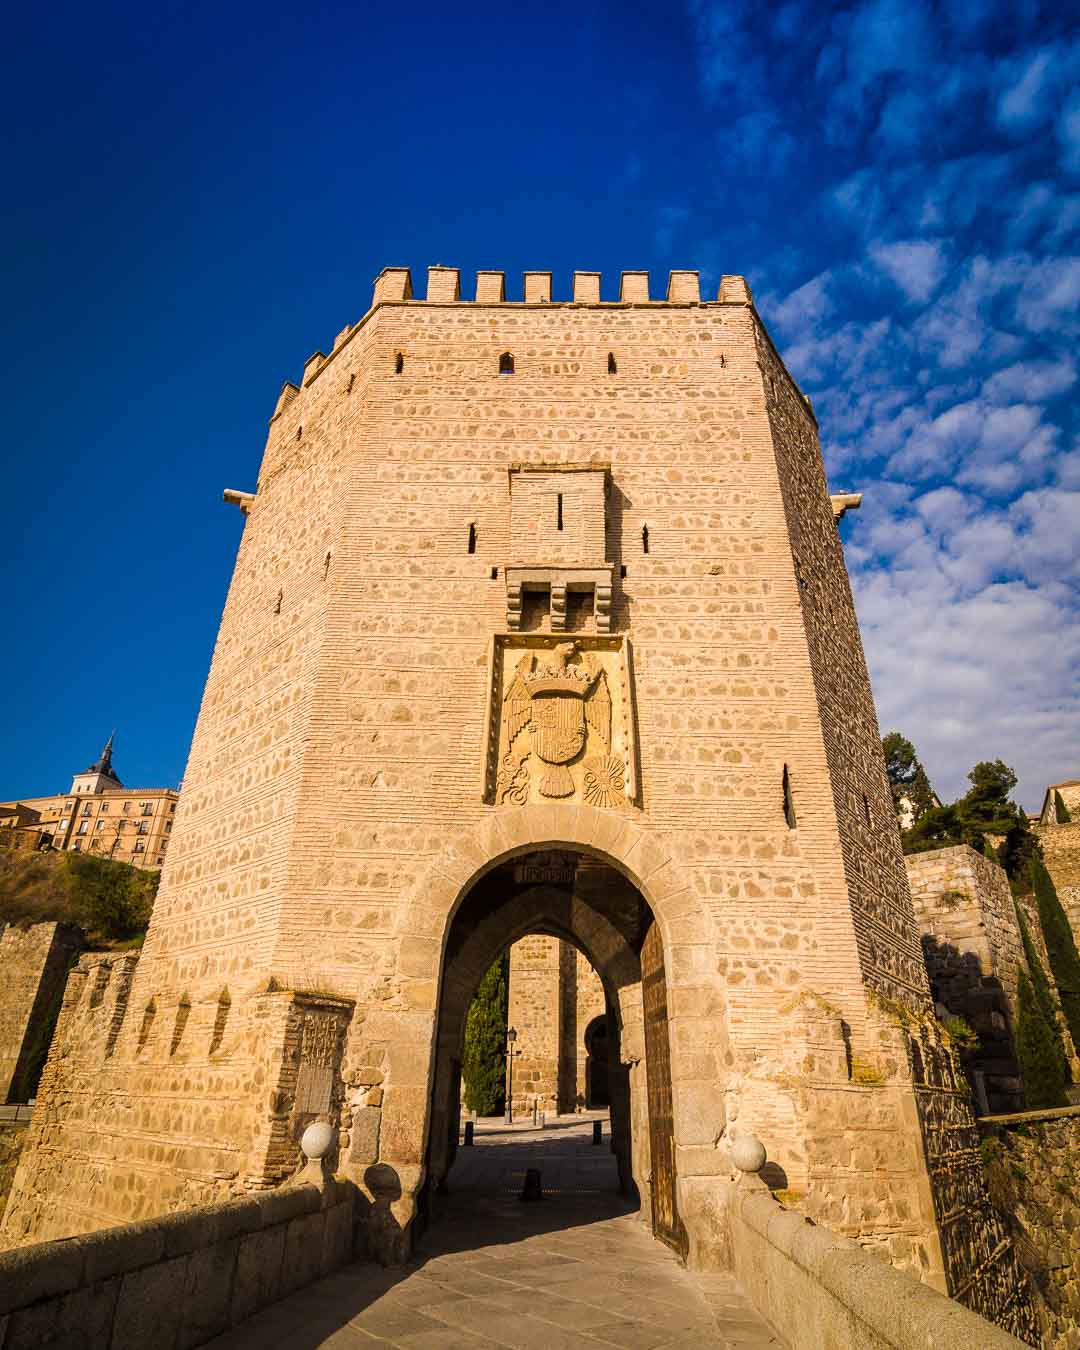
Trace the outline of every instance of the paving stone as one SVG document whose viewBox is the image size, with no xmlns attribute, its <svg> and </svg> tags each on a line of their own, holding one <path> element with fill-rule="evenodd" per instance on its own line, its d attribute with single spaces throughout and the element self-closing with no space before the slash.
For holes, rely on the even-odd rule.
<svg viewBox="0 0 1080 1350">
<path fill-rule="evenodd" d="M 215 1350 L 355 1350 L 387 1344 L 409 1350 L 611 1350 L 687 1350 L 708 1345 L 733 1350 L 778 1350 L 781 1344 L 749 1305 L 732 1276 L 699 1276 L 686 1270 L 670 1250 L 656 1242 L 618 1196 L 611 1171 L 608 1188 L 595 1197 L 570 1196 L 531 1206 L 492 1196 L 504 1169 L 500 1159 L 522 1142 L 522 1130 L 486 1146 L 481 1135 L 469 1158 L 465 1185 L 458 1191 L 454 1169 L 451 1191 L 409 1265 L 392 1270 L 361 1263 L 337 1272 L 267 1309 L 211 1344 Z M 571 1156 L 592 1131 L 586 1119 L 559 1133 L 558 1150 Z"/>
</svg>

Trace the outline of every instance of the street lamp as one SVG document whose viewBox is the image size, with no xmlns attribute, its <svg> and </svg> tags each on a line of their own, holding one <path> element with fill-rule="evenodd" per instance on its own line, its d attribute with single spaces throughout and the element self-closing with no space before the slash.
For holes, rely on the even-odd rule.
<svg viewBox="0 0 1080 1350">
<path fill-rule="evenodd" d="M 507 1032 L 507 1046 L 506 1050 L 507 1060 L 507 1076 L 505 1121 L 508 1125 L 513 1123 L 512 1108 L 512 1063 L 515 1052 L 514 1047 L 518 1034 L 514 1026 L 509 1026 Z"/>
</svg>

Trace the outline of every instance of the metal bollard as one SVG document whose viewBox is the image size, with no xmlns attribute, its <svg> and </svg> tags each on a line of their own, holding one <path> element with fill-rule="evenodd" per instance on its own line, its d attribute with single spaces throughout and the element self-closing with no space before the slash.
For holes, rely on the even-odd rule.
<svg viewBox="0 0 1080 1350">
<path fill-rule="evenodd" d="M 524 1202 L 540 1201 L 544 1198 L 542 1190 L 541 1173 L 539 1169 L 529 1167 L 526 1171 L 523 1189 L 519 1198 Z"/>
<path fill-rule="evenodd" d="M 468 1147 L 473 1146 L 474 1140 L 474 1123 L 466 1120 L 464 1128 L 464 1146 Z"/>
<path fill-rule="evenodd" d="M 592 1143 L 594 1146 L 602 1144 L 602 1121 L 598 1119 L 593 1121 L 593 1132 Z"/>
</svg>

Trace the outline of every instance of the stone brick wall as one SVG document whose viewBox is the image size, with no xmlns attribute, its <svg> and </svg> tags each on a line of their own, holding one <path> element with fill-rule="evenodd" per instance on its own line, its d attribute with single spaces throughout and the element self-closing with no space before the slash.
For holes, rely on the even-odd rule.
<svg viewBox="0 0 1080 1350">
<path fill-rule="evenodd" d="M 1039 1320 L 1043 1350 L 1075 1350 L 1080 1343 L 1080 1106 L 1065 1109 L 998 1116 L 980 1121 L 984 1159 L 992 1197 L 1004 1225 L 1009 1230 L 1035 1290 L 1035 1305 Z"/>
<path fill-rule="evenodd" d="M 531 1111 L 535 1101 L 540 1110 L 553 1115 L 558 1111 L 562 1046 L 562 943 L 556 938 L 534 935 L 514 944 L 510 951 L 508 1024 L 517 1030 L 513 1071 L 513 1102 L 515 1113 L 522 1114 Z"/>
<path fill-rule="evenodd" d="M 50 1033 L 62 999 L 69 969 L 82 944 L 81 934 L 72 927 L 48 922 L 26 928 L 0 927 L 0 1102 L 27 1101 L 36 1088 L 36 1072 L 44 1062 Z"/>
<path fill-rule="evenodd" d="M 514 1071 L 514 1112 L 531 1112 L 534 1099 L 547 1114 L 571 1112 L 588 1104 L 588 1054 L 584 1033 L 594 1018 L 604 1013 L 605 1003 L 602 983 L 585 956 L 570 944 L 551 937 L 534 934 L 511 947 L 508 1022 L 518 1031 Z"/>
<path fill-rule="evenodd" d="M 130 1224 L 58 1246 L 44 1243 L 0 1255 L 0 1342 L 5 1350 L 38 1350 L 43 1346 L 113 1346 L 131 1350 L 170 1350 L 201 1345 L 275 1301 L 350 1262 L 356 1254 L 354 1236 L 358 1197 L 352 1185 L 300 1186 L 251 1200 L 200 1207 L 169 1218 Z"/>
<path fill-rule="evenodd" d="M 956 1015 L 963 1016 L 979 1037 L 979 1048 L 966 1061 L 971 1073 L 982 1075 L 976 1082 L 976 1095 L 983 1094 L 983 1112 L 1018 1109 L 1024 1104 L 1013 1035 L 1017 1008 L 1017 971 L 1025 962 L 1013 898 L 1004 870 L 965 845 L 908 856 L 905 861 L 917 919 L 922 932 L 923 949 L 934 999 Z"/>
<path fill-rule="evenodd" d="M 1058 895 L 1072 926 L 1075 938 L 1080 945 L 1080 806 L 1070 823 L 1044 825 L 1036 828 L 1047 869 L 1053 880 Z"/>
</svg>

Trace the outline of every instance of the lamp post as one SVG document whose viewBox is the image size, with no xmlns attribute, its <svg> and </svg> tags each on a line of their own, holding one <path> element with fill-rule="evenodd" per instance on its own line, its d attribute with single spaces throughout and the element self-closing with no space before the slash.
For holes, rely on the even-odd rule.
<svg viewBox="0 0 1080 1350">
<path fill-rule="evenodd" d="M 512 1105 L 512 1065 L 515 1052 L 514 1047 L 517 1037 L 517 1030 L 511 1025 L 507 1031 L 507 1046 L 506 1050 L 507 1060 L 507 1076 L 505 1122 L 509 1124 L 513 1124 Z"/>
</svg>

